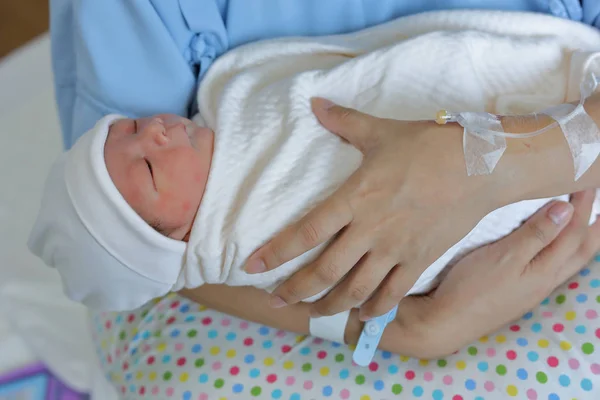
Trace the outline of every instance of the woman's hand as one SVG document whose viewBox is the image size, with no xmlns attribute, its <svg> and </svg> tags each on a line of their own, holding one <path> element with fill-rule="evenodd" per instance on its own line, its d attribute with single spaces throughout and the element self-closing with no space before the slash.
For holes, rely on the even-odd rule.
<svg viewBox="0 0 600 400">
<path fill-rule="evenodd" d="M 425 296 L 408 296 L 400 302 L 396 321 L 395 334 L 410 338 L 409 342 L 415 346 L 406 354 L 424 358 L 435 358 L 450 354 L 482 336 L 493 332 L 534 308 L 557 287 L 583 268 L 600 249 L 600 220 L 589 226 L 589 221 L 595 191 L 574 193 L 570 203 L 554 202 L 545 206 L 516 231 L 497 242 L 473 251 L 449 270 L 437 289 Z M 407 348 L 398 348 L 392 337 L 382 346 L 402 351 Z"/>
<path fill-rule="evenodd" d="M 313 101 L 313 110 L 322 125 L 357 147 L 364 155 L 362 165 L 339 190 L 302 219 L 285 230 L 259 250 L 249 260 L 246 271 L 252 274 L 274 269 L 320 244 L 331 240 L 327 248 L 316 261 L 299 271 L 274 292 L 271 303 L 274 308 L 296 303 L 332 286 L 338 285 L 326 296 L 311 307 L 312 316 L 331 315 L 354 307 L 373 297 L 360 308 L 362 320 L 385 313 L 398 303 L 427 267 L 471 230 L 486 214 L 504 204 L 498 193 L 506 193 L 498 176 L 467 177 L 462 148 L 462 128 L 456 124 L 440 126 L 432 122 L 410 122 L 375 118 L 319 99 Z"/>
</svg>

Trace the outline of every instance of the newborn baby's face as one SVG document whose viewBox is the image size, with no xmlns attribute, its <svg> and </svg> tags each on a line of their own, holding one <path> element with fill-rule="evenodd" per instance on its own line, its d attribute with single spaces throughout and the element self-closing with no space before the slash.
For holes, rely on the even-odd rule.
<svg viewBox="0 0 600 400">
<path fill-rule="evenodd" d="M 176 240 L 186 240 L 202 198 L 208 177 L 212 157 L 214 133 L 209 129 L 200 127 L 191 121 L 175 115 L 164 114 L 148 118 L 119 120 L 111 126 L 105 146 L 104 155 L 109 174 L 117 188 L 125 199 L 140 216 L 155 229 L 164 235 Z"/>
</svg>

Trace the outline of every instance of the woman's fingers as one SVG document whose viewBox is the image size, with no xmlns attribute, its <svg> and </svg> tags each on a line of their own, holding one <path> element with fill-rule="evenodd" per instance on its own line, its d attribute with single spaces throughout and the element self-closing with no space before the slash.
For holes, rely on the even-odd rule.
<svg viewBox="0 0 600 400">
<path fill-rule="evenodd" d="M 413 269 L 403 268 L 398 264 L 388 275 L 380 287 L 371 299 L 362 306 L 361 305 L 359 316 L 363 322 L 384 314 L 389 311 L 403 299 L 422 273 L 422 269 Z"/>
<path fill-rule="evenodd" d="M 571 202 L 574 206 L 574 215 L 567 227 L 551 245 L 542 250 L 533 261 L 531 266 L 534 271 L 542 275 L 555 277 L 554 286 L 558 286 L 567 280 L 587 264 L 600 248 L 600 221 L 596 221 L 591 227 L 589 223 L 595 195 L 594 191 L 578 192 L 571 196 Z"/>
<path fill-rule="evenodd" d="M 577 192 L 570 196 L 570 202 L 574 208 L 574 215 L 573 219 L 577 219 L 586 224 L 585 226 L 589 225 L 589 221 L 595 198 L 595 190 L 587 190 L 583 191 Z"/>
<path fill-rule="evenodd" d="M 586 263 L 600 252 L 600 216 L 597 216 L 596 220 L 588 229 L 588 235 L 585 242 L 579 248 L 580 256 Z"/>
<path fill-rule="evenodd" d="M 594 197 L 593 191 L 585 191 L 572 194 L 570 198 L 570 203 L 573 207 L 573 213 L 569 222 L 563 231 L 554 241 L 539 252 L 532 261 L 532 266 L 542 265 L 551 268 L 551 266 L 564 264 L 573 254 L 579 246 L 587 233 Z"/>
<path fill-rule="evenodd" d="M 358 230 L 350 227 L 331 243 L 323 253 L 319 256 L 317 260 L 299 270 L 285 282 L 274 290 L 272 300 L 272 306 L 278 307 L 299 302 L 317 294 L 333 286 L 344 277 L 349 270 L 356 265 L 369 249 L 369 243 L 363 240 L 362 233 Z"/>
<path fill-rule="evenodd" d="M 588 264 L 591 259 L 600 251 L 600 219 L 587 228 L 586 236 L 570 259 L 566 262 L 560 265 L 555 274 L 556 276 L 556 285 L 563 283 L 576 274 L 584 267 Z"/>
<path fill-rule="evenodd" d="M 353 184 L 354 180 L 350 179 L 337 191 L 330 197 L 311 211 L 299 221 L 289 226 L 252 255 L 248 260 L 245 267 L 245 271 L 250 274 L 261 273 L 272 270 L 297 257 L 332 238 L 341 230 L 352 221 L 352 211 L 346 200 L 348 188 Z"/>
<path fill-rule="evenodd" d="M 394 261 L 389 254 L 377 255 L 373 253 L 368 253 L 363 258 L 334 289 L 323 298 L 314 303 L 311 308 L 311 314 L 313 317 L 331 315 L 356 307 L 365 302 L 378 287 L 385 278 L 388 273 L 394 266 Z"/>
</svg>

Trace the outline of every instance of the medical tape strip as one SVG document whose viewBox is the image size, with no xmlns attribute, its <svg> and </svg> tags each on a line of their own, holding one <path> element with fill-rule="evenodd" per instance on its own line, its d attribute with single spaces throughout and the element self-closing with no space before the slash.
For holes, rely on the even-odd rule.
<svg viewBox="0 0 600 400">
<path fill-rule="evenodd" d="M 594 121 L 586 112 L 582 104 L 575 106 L 571 104 L 563 104 L 543 111 L 543 113 L 554 119 L 559 125 L 567 141 L 574 162 L 575 180 L 577 180 L 587 171 L 596 160 L 600 152 L 600 131 Z"/>
<path fill-rule="evenodd" d="M 594 74 L 590 72 L 580 84 L 580 101 L 578 105 L 568 104 L 563 104 L 549 108 L 541 112 L 555 120 L 553 124 L 533 132 L 518 134 L 504 132 L 502 125 L 498 116 L 489 113 L 473 112 L 451 113 L 440 111 L 436 118 L 437 123 L 456 122 L 464 127 L 463 142 L 463 149 L 468 176 L 491 174 L 505 151 L 507 146 L 505 137 L 518 138 L 533 137 L 559 125 L 567 141 L 573 160 L 576 181 L 592 166 L 600 153 L 600 130 L 594 121 L 585 110 L 583 106 L 586 99 L 593 94 L 597 87 L 598 80 Z"/>
</svg>

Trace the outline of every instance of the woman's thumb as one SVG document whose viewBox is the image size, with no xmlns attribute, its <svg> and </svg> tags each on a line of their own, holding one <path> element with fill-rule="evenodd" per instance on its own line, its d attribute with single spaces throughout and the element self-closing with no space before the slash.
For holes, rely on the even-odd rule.
<svg viewBox="0 0 600 400">
<path fill-rule="evenodd" d="M 324 128 L 346 140 L 355 147 L 364 153 L 369 149 L 374 141 L 375 137 L 378 133 L 374 126 L 377 121 L 376 118 L 353 109 L 343 107 L 323 98 L 313 98 L 311 101 L 312 109 L 315 115 Z"/>
<path fill-rule="evenodd" d="M 570 203 L 559 201 L 553 201 L 543 207 L 527 220 L 522 226 L 502 240 L 504 245 L 508 245 L 509 251 L 518 251 L 519 255 L 524 257 L 524 262 L 529 262 L 541 251 L 553 242 L 563 229 L 567 226 L 571 219 L 573 214 L 573 207 Z"/>
</svg>

